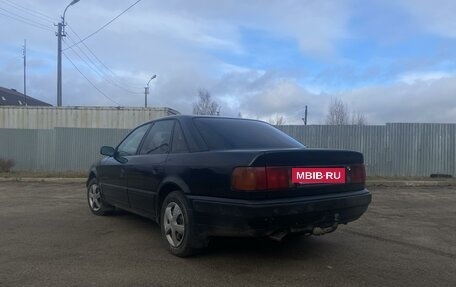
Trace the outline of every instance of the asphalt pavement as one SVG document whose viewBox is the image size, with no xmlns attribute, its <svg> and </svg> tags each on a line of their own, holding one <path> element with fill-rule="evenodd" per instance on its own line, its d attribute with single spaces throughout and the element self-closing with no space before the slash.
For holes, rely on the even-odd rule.
<svg viewBox="0 0 456 287">
<path fill-rule="evenodd" d="M 160 230 L 154 222 L 125 212 L 119 212 L 111 216 L 99 217 L 91 214 L 86 203 L 85 187 L 82 183 L 66 182 L 11 182 L 0 182 L 0 286 L 354 286 L 456 286 L 456 186 L 406 187 L 372 187 L 373 201 L 368 211 L 360 220 L 341 227 L 333 233 L 318 237 L 290 239 L 279 243 L 268 240 L 226 238 L 213 240 L 206 252 L 195 257 L 184 259 L 172 256 L 165 249 L 160 237 Z"/>
</svg>

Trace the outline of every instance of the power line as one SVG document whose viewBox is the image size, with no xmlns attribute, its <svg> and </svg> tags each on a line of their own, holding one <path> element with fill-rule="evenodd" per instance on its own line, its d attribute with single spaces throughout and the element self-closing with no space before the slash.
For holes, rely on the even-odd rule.
<svg viewBox="0 0 456 287">
<path fill-rule="evenodd" d="M 9 18 L 23 23 L 40 29 L 50 31 L 52 32 L 55 31 L 50 28 L 47 28 L 40 26 L 34 24 L 26 21 L 4 13 L 0 12 L 0 15 L 4 16 Z"/>
<path fill-rule="evenodd" d="M 82 72 L 71 59 L 67 56 L 65 52 L 63 52 L 63 54 L 65 57 L 73 66 L 96 90 L 106 98 L 117 105 L 120 106 L 120 104 L 108 96 L 102 91 L 87 77 Z"/>
<path fill-rule="evenodd" d="M 23 11 L 24 12 L 34 17 L 40 18 L 41 19 L 45 21 L 53 23 L 57 20 L 45 14 L 35 10 L 33 10 L 21 5 L 8 0 L 0 0 L 0 1 L 9 6 L 17 10 Z"/>
<path fill-rule="evenodd" d="M 133 94 L 142 94 L 142 92 L 135 92 L 127 89 L 112 80 L 106 76 L 106 74 L 101 71 L 90 57 L 79 46 L 77 46 L 77 47 L 84 56 L 88 61 L 88 62 L 77 52 L 72 47 L 71 49 L 76 56 L 89 67 L 89 68 L 103 79 L 109 83 L 121 89 L 126 92 Z M 74 42 L 68 34 L 67 36 Z"/>
<path fill-rule="evenodd" d="M 105 64 L 101 60 L 86 44 L 87 43 L 82 42 L 82 43 L 84 46 L 98 63 L 100 63 L 111 75 L 106 74 L 108 73 L 103 73 L 109 77 L 118 78 L 116 79 L 121 80 L 121 77 L 120 77 L 115 73 Z M 71 26 L 67 25 L 67 26 L 75 35 L 79 40 L 81 40 L 80 36 L 78 34 Z M 135 89 L 142 88 L 142 87 L 130 85 L 126 83 L 123 84 L 133 89 Z M 73 41 L 73 45 L 75 42 L 76 41 Z M 79 44 L 77 47 L 80 48 Z M 71 41 L 71 37 L 69 35 L 70 39 Z M 133 92 L 131 93 L 135 93 L 137 92 Z"/>
<path fill-rule="evenodd" d="M 55 31 L 45 24 L 45 22 L 52 23 L 55 19 L 43 13 L 28 8 L 7 0 L 0 0 L 0 2 L 7 5 L 16 12 L 13 12 L 2 7 L 0 7 L 0 15 L 1 15 L 37 28 L 53 32 Z M 77 47 L 80 51 L 91 64 L 91 65 L 72 48 L 73 53 L 93 71 L 106 81 L 129 93 L 136 94 L 142 94 L 142 92 L 135 92 L 127 89 L 108 77 L 111 77 L 105 72 L 82 50 L 80 46 Z M 82 43 L 94 58 L 107 70 L 115 77 L 120 78 L 96 56 L 93 52 L 83 41 L 92 36 L 107 26 L 142 0 L 138 0 L 102 27 L 84 39 L 81 39 L 73 29 L 69 27 L 80 41 L 77 44 L 69 35 L 69 37 L 73 44 L 72 46 L 65 49 L 66 50 L 80 43 Z M 113 100 L 104 93 L 86 76 L 82 72 L 69 57 L 66 53 L 65 56 L 79 73 L 99 92 L 108 99 L 120 106 L 120 104 Z"/>
<path fill-rule="evenodd" d="M 137 0 L 136 2 L 131 5 L 123 11 L 118 15 L 104 25 L 102 26 L 94 32 L 84 38 L 78 42 L 69 47 L 63 50 L 66 50 L 70 48 L 83 42 L 97 33 L 103 29 L 114 21 L 130 9 L 142 0 Z"/>
<path fill-rule="evenodd" d="M 2 15 L 4 16 L 12 19 L 40 29 L 51 31 L 53 32 L 54 30 L 48 26 L 42 23 L 40 23 L 31 19 L 24 17 L 13 12 L 12 12 L 0 7 L 0 15 Z M 4 13 L 6 12 L 7 14 Z"/>
<path fill-rule="evenodd" d="M 103 78 L 103 74 L 101 73 L 97 67 L 84 51 L 79 47 L 78 47 L 80 51 L 85 57 L 89 62 L 88 62 L 84 59 L 82 57 L 74 48 L 71 48 L 71 51 L 83 62 L 94 72 L 99 76 L 102 78 Z M 65 44 L 67 44 L 67 46 L 69 46 L 66 42 L 66 40 L 64 40 Z M 68 34 L 67 36 L 71 39 L 71 38 Z M 89 63 L 90 61 L 90 65 Z"/>
</svg>

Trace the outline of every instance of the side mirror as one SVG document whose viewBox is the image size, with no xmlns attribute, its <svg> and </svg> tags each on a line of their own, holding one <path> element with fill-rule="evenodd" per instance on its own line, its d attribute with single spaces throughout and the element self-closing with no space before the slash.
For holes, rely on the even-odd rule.
<svg viewBox="0 0 456 287">
<path fill-rule="evenodd" d="M 102 146 L 100 150 L 100 154 L 107 156 L 114 156 L 115 152 L 115 149 L 113 147 L 107 146 Z"/>
</svg>

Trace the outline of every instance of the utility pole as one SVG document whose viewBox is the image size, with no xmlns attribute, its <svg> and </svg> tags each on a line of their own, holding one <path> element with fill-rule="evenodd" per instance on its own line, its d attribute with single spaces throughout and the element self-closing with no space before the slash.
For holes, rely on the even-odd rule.
<svg viewBox="0 0 456 287">
<path fill-rule="evenodd" d="M 148 84 L 145 88 L 145 106 L 144 104 L 145 108 L 147 108 L 147 97 L 149 93 L 149 86 Z"/>
<path fill-rule="evenodd" d="M 305 109 L 305 119 L 304 124 L 307 125 L 307 120 L 308 108 L 306 104 Z"/>
<path fill-rule="evenodd" d="M 62 50 L 62 37 L 66 37 L 65 30 L 65 14 L 68 8 L 73 5 L 80 1 L 81 0 L 74 0 L 69 4 L 67 5 L 61 18 L 61 22 L 60 22 L 56 25 L 58 28 L 56 35 L 58 38 L 58 51 L 57 63 L 58 61 L 57 68 L 57 105 L 58 107 L 62 106 L 62 56 L 61 58 Z"/>
<path fill-rule="evenodd" d="M 155 79 L 157 76 L 158 75 L 153 75 L 149 80 L 146 85 L 145 90 L 145 108 L 147 108 L 147 97 L 149 93 L 149 85 L 151 81 L 151 80 Z"/>
<path fill-rule="evenodd" d="M 61 64 L 62 58 L 61 56 L 62 52 L 62 37 L 64 37 L 64 30 L 61 28 L 64 27 L 63 18 L 62 16 L 62 22 L 57 23 L 58 29 L 57 35 L 58 39 L 58 57 L 57 62 L 58 60 L 57 71 L 57 106 L 60 107 L 62 106 L 62 62 Z"/>
<path fill-rule="evenodd" d="M 306 104 L 305 109 L 305 115 L 303 119 L 302 117 L 302 119 L 304 123 L 304 125 L 307 125 L 307 120 L 308 108 Z"/>
<path fill-rule="evenodd" d="M 26 83 L 26 39 L 24 39 L 23 54 L 24 73 L 23 81 L 24 89 L 23 87 L 24 93 L 24 98 L 25 106 L 27 106 L 27 100 Z"/>
</svg>

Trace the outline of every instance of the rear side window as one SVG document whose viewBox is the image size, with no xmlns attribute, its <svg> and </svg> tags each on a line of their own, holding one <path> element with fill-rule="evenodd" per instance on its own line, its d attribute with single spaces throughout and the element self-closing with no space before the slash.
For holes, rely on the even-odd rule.
<svg viewBox="0 0 456 287">
<path fill-rule="evenodd" d="M 194 118 L 194 122 L 196 126 L 209 148 L 213 150 L 236 149 L 260 149 L 269 148 L 273 149 L 280 148 L 304 148 L 304 145 L 300 143 L 283 132 L 263 122 L 250 120 L 219 118 L 214 117 L 212 118 Z"/>
<path fill-rule="evenodd" d="M 147 135 L 141 148 L 140 154 L 159 154 L 168 153 L 170 149 L 169 146 L 174 123 L 174 120 L 165 120 L 163 121 L 159 121 L 154 124 Z"/>
<path fill-rule="evenodd" d="M 182 130 L 179 123 L 176 123 L 174 129 L 173 139 L 172 144 L 172 152 L 175 153 L 182 153 L 189 152 L 185 138 Z"/>
</svg>

